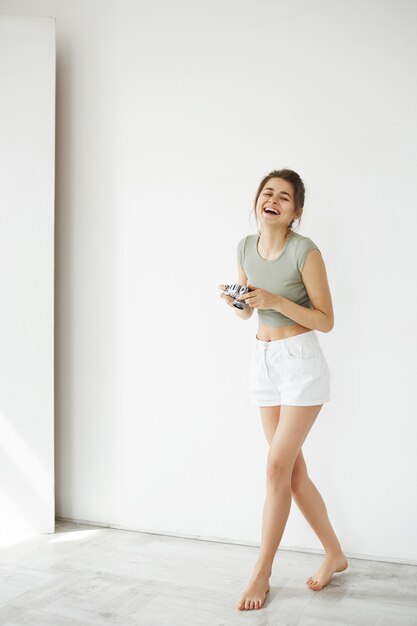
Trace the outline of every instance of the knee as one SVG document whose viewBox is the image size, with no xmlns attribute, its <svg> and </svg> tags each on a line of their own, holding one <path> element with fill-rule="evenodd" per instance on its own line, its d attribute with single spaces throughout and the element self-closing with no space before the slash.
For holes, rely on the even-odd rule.
<svg viewBox="0 0 417 626">
<path fill-rule="evenodd" d="M 267 463 L 266 472 L 268 480 L 274 482 L 281 482 L 284 477 L 290 479 L 291 475 L 292 467 L 282 459 L 275 459 L 277 460 L 270 459 Z"/>
</svg>

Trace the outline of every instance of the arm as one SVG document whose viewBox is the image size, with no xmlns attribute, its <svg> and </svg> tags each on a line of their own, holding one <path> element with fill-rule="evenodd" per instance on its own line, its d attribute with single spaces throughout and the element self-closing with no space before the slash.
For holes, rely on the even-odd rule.
<svg viewBox="0 0 417 626">
<path fill-rule="evenodd" d="M 329 332 L 334 327 L 334 318 L 332 302 L 325 265 L 321 253 L 317 250 L 313 250 L 308 253 L 302 273 L 302 278 L 304 283 L 313 308 L 307 308 L 281 296 L 277 295 L 277 304 L 273 308 L 277 311 L 285 315 L 299 324 L 311 329 L 315 329 L 324 332 Z"/>
<path fill-rule="evenodd" d="M 254 310 L 250 305 L 246 305 L 245 309 L 241 310 L 235 307 L 233 307 L 235 311 L 238 316 L 245 320 L 249 319 L 253 314 Z M 243 286 L 247 286 L 248 279 L 243 269 L 238 262 L 238 284 Z"/>
</svg>

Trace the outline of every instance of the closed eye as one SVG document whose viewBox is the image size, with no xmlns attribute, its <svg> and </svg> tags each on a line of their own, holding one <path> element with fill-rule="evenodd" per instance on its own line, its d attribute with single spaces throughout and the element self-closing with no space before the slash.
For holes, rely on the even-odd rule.
<svg viewBox="0 0 417 626">
<path fill-rule="evenodd" d="M 283 200 L 287 200 L 288 201 L 289 199 L 283 196 L 279 197 Z M 263 194 L 265 195 L 270 196 L 273 194 L 267 193 Z"/>
</svg>

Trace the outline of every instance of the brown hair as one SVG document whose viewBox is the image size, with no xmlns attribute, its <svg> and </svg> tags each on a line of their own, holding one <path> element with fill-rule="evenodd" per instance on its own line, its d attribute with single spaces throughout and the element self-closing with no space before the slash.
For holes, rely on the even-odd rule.
<svg viewBox="0 0 417 626">
<path fill-rule="evenodd" d="M 260 194 L 266 183 L 272 178 L 281 178 L 291 183 L 293 188 L 295 211 L 296 211 L 304 206 L 305 194 L 305 186 L 299 174 L 293 170 L 284 168 L 284 169 L 272 171 L 262 179 L 257 190 L 254 202 L 254 206 L 251 212 L 254 211 L 256 222 L 258 226 L 258 222 L 256 212 L 256 205 Z M 289 225 L 288 230 L 291 231 L 294 220 L 292 220 Z M 300 222 L 300 218 L 296 218 Z M 260 233 L 259 228 L 257 233 Z"/>
</svg>

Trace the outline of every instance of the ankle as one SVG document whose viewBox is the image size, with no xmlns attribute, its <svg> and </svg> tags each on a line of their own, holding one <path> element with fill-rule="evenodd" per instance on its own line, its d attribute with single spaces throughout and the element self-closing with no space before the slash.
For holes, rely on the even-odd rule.
<svg viewBox="0 0 417 626">
<path fill-rule="evenodd" d="M 345 556 L 341 548 L 342 547 L 336 548 L 338 547 L 334 548 L 335 547 L 328 549 L 325 550 L 325 557 L 331 559 L 339 558 L 341 557 L 345 557 Z"/>
<path fill-rule="evenodd" d="M 270 577 L 272 573 L 272 569 L 270 565 L 266 564 L 255 564 L 253 572 L 254 576 Z"/>
</svg>

